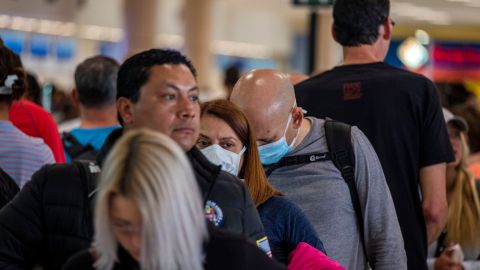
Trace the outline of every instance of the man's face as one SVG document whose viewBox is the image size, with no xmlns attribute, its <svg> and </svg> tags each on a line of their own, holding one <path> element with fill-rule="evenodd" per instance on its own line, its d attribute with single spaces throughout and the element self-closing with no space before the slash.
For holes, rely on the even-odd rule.
<svg viewBox="0 0 480 270">
<path fill-rule="evenodd" d="M 126 126 L 130 123 L 133 128 L 149 128 L 164 133 L 174 140 L 186 151 L 190 150 L 195 144 L 198 137 L 200 121 L 199 117 L 200 109 L 198 97 L 199 91 L 194 77 L 186 65 L 180 64 L 165 64 L 151 67 L 149 79 L 140 89 L 139 100 L 135 103 L 131 103 L 131 114 L 125 122 Z"/>
<path fill-rule="evenodd" d="M 279 115 L 268 113 L 260 113 L 256 110 L 243 110 L 252 127 L 255 132 L 257 139 L 257 145 L 260 146 L 274 142 L 280 139 L 285 134 L 286 124 L 287 126 L 288 115 L 283 115 L 281 118 Z M 287 135 L 287 143 L 291 142 L 291 138 Z"/>
</svg>

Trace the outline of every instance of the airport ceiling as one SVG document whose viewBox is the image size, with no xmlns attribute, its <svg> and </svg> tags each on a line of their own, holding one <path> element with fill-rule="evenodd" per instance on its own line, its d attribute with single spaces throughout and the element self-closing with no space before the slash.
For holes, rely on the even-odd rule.
<svg viewBox="0 0 480 270">
<path fill-rule="evenodd" d="M 480 26 L 480 0 L 391 0 L 392 3 L 391 14 L 397 22 L 412 25 L 431 25 L 468 26 Z M 293 0 L 216 0 L 219 1 L 225 1 L 237 8 L 250 8 L 255 7 L 269 9 L 275 9 L 298 19 L 305 17 L 305 14 L 308 14 L 308 7 L 292 7 Z"/>
<path fill-rule="evenodd" d="M 402 0 L 392 0 L 392 7 L 391 12 L 392 16 L 398 17 L 398 21 L 410 24 L 423 24 L 444 25 L 467 26 L 480 26 L 480 0 L 412 0 L 408 1 Z"/>
<path fill-rule="evenodd" d="M 444 25 L 455 26 L 480 26 L 480 0 L 391 0 L 392 4 L 391 16 L 400 24 L 415 25 L 436 25 L 440 26 Z M 90 1 L 98 1 L 96 0 L 34 0 L 12 0 L 8 1 L 4 0 L 0 0 L 2 9 L 7 10 L 12 6 L 17 6 L 22 5 L 22 9 L 17 9 L 21 14 L 18 15 L 30 17 L 37 17 L 39 9 L 46 18 L 52 17 L 52 19 L 67 20 L 72 17 L 76 7 L 86 4 Z M 292 7 L 293 0 L 213 0 L 221 3 L 239 9 L 247 9 L 252 11 L 256 8 L 266 10 L 273 10 L 288 16 L 293 20 L 302 21 L 306 20 L 309 9 L 305 7 Z M 45 9 L 41 7 L 50 1 L 57 8 Z M 179 1 L 177 0 L 159 0 L 162 1 Z"/>
</svg>

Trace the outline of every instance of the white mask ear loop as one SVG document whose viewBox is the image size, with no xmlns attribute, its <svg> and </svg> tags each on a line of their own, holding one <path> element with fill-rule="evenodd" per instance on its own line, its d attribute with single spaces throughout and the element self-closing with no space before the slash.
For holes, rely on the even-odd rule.
<svg viewBox="0 0 480 270">
<path fill-rule="evenodd" d="M 283 136 L 286 136 L 286 133 L 290 124 L 290 123 L 293 118 L 293 111 L 296 107 L 296 102 L 295 100 L 292 108 L 290 112 L 289 113 L 289 118 L 288 118 L 286 127 L 285 127 Z"/>
<path fill-rule="evenodd" d="M 247 149 L 246 146 L 243 146 L 243 147 L 239 153 L 237 154 L 240 156 L 242 156 L 246 150 Z"/>
<path fill-rule="evenodd" d="M 284 132 L 285 140 L 286 138 L 286 133 L 291 120 L 293 119 L 293 111 L 296 107 L 296 101 L 295 99 L 293 106 L 291 113 L 290 111 L 289 120 L 287 122 L 287 126 Z M 297 132 L 294 138 L 290 144 L 289 145 L 290 149 L 292 149 L 295 144 L 296 141 L 299 133 L 299 129 L 297 129 Z"/>
</svg>

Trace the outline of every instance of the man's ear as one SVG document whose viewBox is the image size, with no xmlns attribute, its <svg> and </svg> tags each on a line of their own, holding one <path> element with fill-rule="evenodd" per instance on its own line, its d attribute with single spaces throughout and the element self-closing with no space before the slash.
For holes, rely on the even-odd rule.
<svg viewBox="0 0 480 270">
<path fill-rule="evenodd" d="M 123 121 L 123 126 L 127 125 L 132 124 L 134 120 L 133 111 L 133 103 L 128 99 L 124 97 L 121 97 L 117 99 L 116 103 L 117 111 L 119 115 Z"/>
<path fill-rule="evenodd" d="M 301 107 L 295 107 L 292 112 L 292 117 L 293 123 L 292 125 L 294 129 L 296 129 L 300 128 L 302 122 L 304 118 L 303 112 Z"/>
<path fill-rule="evenodd" d="M 78 90 L 75 88 L 73 89 L 72 90 L 70 95 L 73 102 L 76 107 L 78 107 L 80 103 L 78 94 Z"/>
<path fill-rule="evenodd" d="M 383 34 L 382 32 L 380 33 L 383 38 L 383 39 L 388 40 L 392 39 L 391 38 L 392 30 L 393 27 L 391 23 L 390 17 L 387 17 L 387 18 L 383 24 L 382 23 L 383 29 Z"/>
<path fill-rule="evenodd" d="M 338 42 L 337 40 L 337 36 L 335 30 L 333 22 L 331 26 L 331 31 L 333 39 L 337 42 Z"/>
</svg>

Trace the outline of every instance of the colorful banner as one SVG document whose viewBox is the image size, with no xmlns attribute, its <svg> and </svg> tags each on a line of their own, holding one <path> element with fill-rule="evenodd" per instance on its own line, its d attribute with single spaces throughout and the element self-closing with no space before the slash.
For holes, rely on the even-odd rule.
<svg viewBox="0 0 480 270">
<path fill-rule="evenodd" d="M 462 82 L 468 80 L 480 81 L 480 44 L 476 43 L 444 42 L 438 41 L 429 46 L 430 58 L 428 62 L 421 68 L 417 70 L 413 70 L 426 76 L 437 82 L 449 82 L 453 81 Z M 391 47 L 387 56 L 386 61 L 391 64 L 399 67 L 406 68 L 399 59 L 398 54 L 398 48 L 403 41 L 392 41 Z"/>
</svg>

